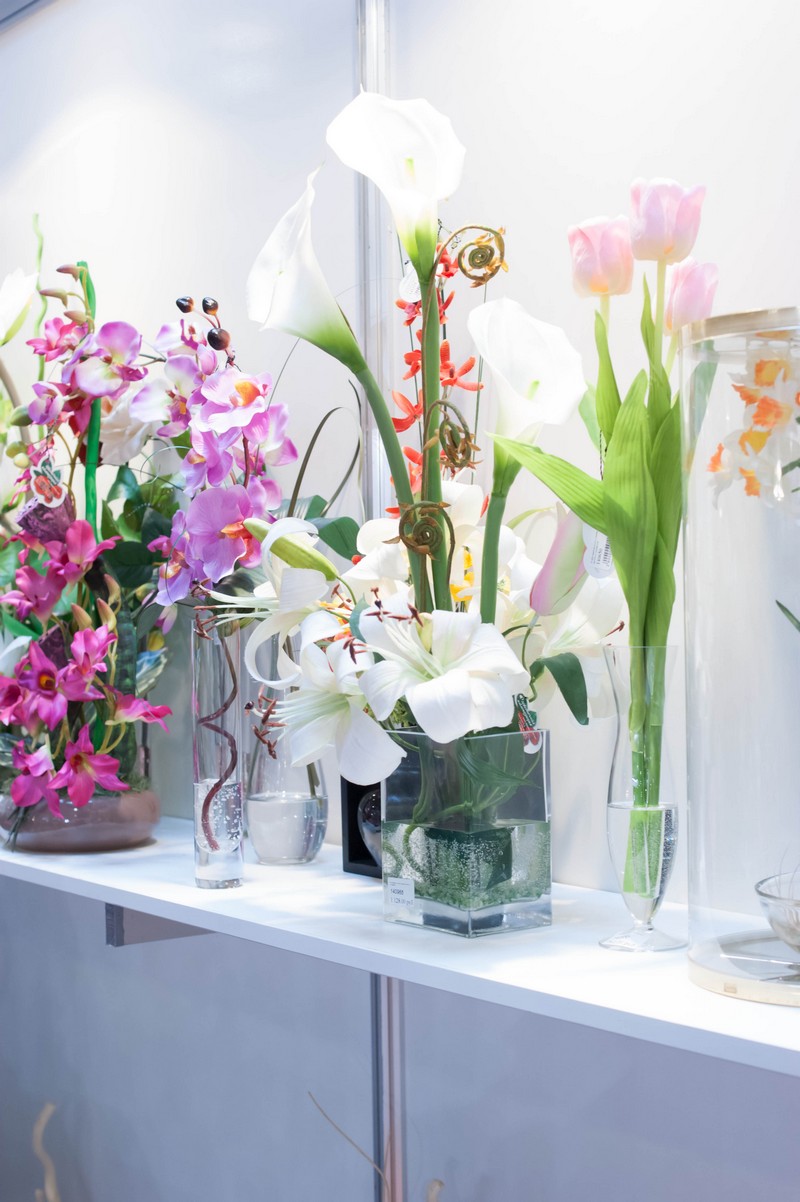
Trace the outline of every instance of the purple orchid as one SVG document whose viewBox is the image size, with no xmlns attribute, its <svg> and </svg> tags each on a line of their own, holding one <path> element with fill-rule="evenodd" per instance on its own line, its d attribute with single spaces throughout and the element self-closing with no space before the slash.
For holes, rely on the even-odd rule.
<svg viewBox="0 0 800 1202">
<path fill-rule="evenodd" d="M 146 373 L 144 369 L 133 366 L 141 348 L 142 337 L 133 327 L 123 322 L 109 322 L 100 327 L 80 349 L 80 357 L 76 363 L 74 357 L 65 367 L 62 379 L 73 388 L 77 389 L 88 397 L 116 397 L 126 389 L 131 381 L 142 379 Z"/>
<path fill-rule="evenodd" d="M 164 705 L 150 705 L 146 699 L 120 693 L 115 691 L 114 696 L 114 712 L 112 717 L 108 719 L 109 724 L 134 722 L 138 720 L 147 723 L 156 723 L 168 732 L 164 718 L 172 713 L 171 707 Z"/>
<path fill-rule="evenodd" d="M 87 520 L 77 520 L 67 531 L 63 542 L 49 542 L 45 544 L 51 558 L 51 566 L 61 573 L 63 579 L 68 585 L 83 577 L 89 568 L 105 550 L 110 549 L 119 539 L 119 535 L 96 543 L 91 526 Z"/>
<path fill-rule="evenodd" d="M 104 624 L 96 629 L 88 628 L 77 632 L 73 637 L 70 649 L 73 660 L 60 675 L 59 685 L 66 697 L 71 701 L 97 700 L 103 698 L 103 693 L 92 684 L 93 679 L 97 673 L 107 671 L 107 664 L 104 657 L 109 648 L 117 639 L 117 635 Z"/>
<path fill-rule="evenodd" d="M 28 415 L 34 423 L 41 425 L 49 425 L 55 422 L 61 414 L 69 390 L 65 384 L 54 383 L 34 383 L 32 387 L 35 397 L 28 403 Z"/>
<path fill-rule="evenodd" d="M 60 600 L 64 586 L 64 576 L 49 563 L 45 575 L 41 575 L 28 565 L 17 570 L 15 577 L 16 588 L 0 595 L 0 604 L 7 604 L 13 606 L 19 619 L 24 621 L 32 614 L 41 621 L 47 620 Z"/>
<path fill-rule="evenodd" d="M 202 563 L 204 575 L 213 583 L 220 582 L 240 560 L 244 566 L 260 561 L 260 544 L 245 528 L 244 521 L 257 515 L 247 490 L 240 484 L 229 488 L 213 489 L 199 493 L 192 499 L 187 513 L 186 528 L 189 539 L 191 556 Z"/>
</svg>

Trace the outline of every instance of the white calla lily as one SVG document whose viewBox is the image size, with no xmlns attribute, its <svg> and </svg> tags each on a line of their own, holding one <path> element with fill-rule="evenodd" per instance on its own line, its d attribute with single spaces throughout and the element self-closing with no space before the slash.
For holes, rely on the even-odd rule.
<svg viewBox="0 0 800 1202">
<path fill-rule="evenodd" d="M 328 286 L 314 251 L 311 238 L 311 210 L 315 194 L 313 184 L 316 170 L 308 178 L 305 192 L 280 220 L 265 244 L 252 267 L 247 280 L 247 305 L 250 318 L 260 323 L 262 329 L 276 329 L 300 337 L 330 354 L 358 374 L 365 366 L 362 353 L 346 319 Z"/>
<path fill-rule="evenodd" d="M 472 311 L 468 320 L 468 328 L 478 351 L 491 371 L 497 409 L 496 434 L 533 443 L 542 425 L 564 424 L 577 408 L 586 390 L 580 355 L 571 345 L 562 329 L 534 318 L 517 302 L 505 298 L 483 304 Z"/>
<path fill-rule="evenodd" d="M 356 674 L 360 666 L 371 662 L 371 656 L 364 652 L 356 653 L 355 660 L 340 641 L 329 646 L 327 653 L 312 643 L 306 646 L 300 656 L 302 685 L 276 706 L 276 716 L 289 730 L 293 760 L 296 766 L 311 763 L 332 746 L 336 749 L 340 773 L 353 783 L 366 785 L 384 779 L 395 770 L 405 754 L 378 723 L 364 711 L 365 702 Z"/>
<path fill-rule="evenodd" d="M 36 288 L 37 273 L 27 275 L 19 268 L 7 275 L 0 286 L 0 346 L 5 345 L 19 330 L 26 316 Z"/>
<path fill-rule="evenodd" d="M 400 698 L 404 696 L 420 728 L 436 742 L 446 743 L 472 732 L 509 725 L 514 715 L 514 695 L 527 689 L 530 678 L 496 626 L 481 623 L 479 615 L 438 611 L 421 619 L 406 606 L 361 615 L 360 628 L 366 645 L 384 658 L 360 677 L 360 685 L 378 721 L 388 718 Z"/>
<path fill-rule="evenodd" d="M 382 192 L 390 206 L 400 240 L 419 275 L 427 276 L 432 268 L 438 236 L 438 201 L 450 196 L 459 186 L 466 150 L 456 137 L 450 120 L 423 99 L 396 101 L 375 93 L 362 92 L 336 117 L 327 130 L 327 142 L 345 164 L 371 179 Z"/>
</svg>

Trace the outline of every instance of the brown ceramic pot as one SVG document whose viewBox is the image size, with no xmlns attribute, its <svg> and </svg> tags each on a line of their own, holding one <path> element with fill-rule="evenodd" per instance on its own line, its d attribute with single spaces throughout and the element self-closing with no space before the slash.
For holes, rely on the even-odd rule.
<svg viewBox="0 0 800 1202">
<path fill-rule="evenodd" d="M 43 801 L 29 808 L 16 839 L 16 848 L 21 851 L 34 852 L 77 853 L 109 851 L 139 846 L 150 838 L 160 816 L 160 801 L 153 791 L 144 789 L 113 794 L 97 793 L 85 806 L 77 808 L 67 799 L 62 801 L 63 819 L 54 815 Z M 9 834 L 19 811 L 7 794 L 0 794 L 0 830 Z"/>
</svg>

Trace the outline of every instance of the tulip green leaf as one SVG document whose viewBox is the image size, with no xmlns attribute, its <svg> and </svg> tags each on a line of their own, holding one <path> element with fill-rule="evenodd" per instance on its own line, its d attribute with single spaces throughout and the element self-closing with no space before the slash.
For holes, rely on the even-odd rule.
<svg viewBox="0 0 800 1202">
<path fill-rule="evenodd" d="M 643 638 L 643 643 L 649 647 L 662 647 L 666 645 L 676 592 L 674 572 L 674 555 L 668 548 L 659 531 L 655 545 Z"/>
<path fill-rule="evenodd" d="M 800 619 L 795 615 L 783 604 L 780 601 L 776 600 L 776 604 L 781 612 L 794 627 L 796 630 L 800 631 Z"/>
<path fill-rule="evenodd" d="M 680 412 L 679 401 L 675 401 L 661 425 L 655 438 L 651 458 L 651 472 L 656 498 L 659 534 L 663 538 L 671 569 L 676 555 L 682 509 L 681 452 Z"/>
<path fill-rule="evenodd" d="M 650 438 L 647 410 L 644 401 L 648 380 L 642 371 L 637 377 L 620 409 L 606 457 L 603 487 L 605 525 L 619 579 L 629 607 L 631 644 L 642 644 L 651 573 L 658 525 L 655 492 L 650 472 Z"/>
<path fill-rule="evenodd" d="M 656 346 L 656 334 L 652 314 L 651 299 L 646 276 L 644 282 L 644 300 L 641 324 L 641 330 L 648 356 L 650 377 L 650 387 L 647 407 L 651 434 L 654 440 L 662 423 L 670 412 L 671 402 L 671 390 L 668 378 L 661 361 L 661 346 Z"/>
<path fill-rule="evenodd" d="M 579 518 L 601 533 L 606 533 L 602 483 L 563 459 L 545 452 L 528 444 L 501 437 L 495 437 L 495 444 L 550 488 Z"/>
<path fill-rule="evenodd" d="M 537 679 L 545 668 L 550 672 L 572 714 L 580 725 L 588 725 L 588 699 L 585 678 L 580 661 L 574 653 L 567 652 L 540 658 L 531 667 L 532 678 Z"/>
<path fill-rule="evenodd" d="M 579 405 L 579 415 L 583 421 L 590 438 L 595 448 L 600 449 L 601 433 L 597 415 L 596 389 L 590 384 Z"/>
<path fill-rule="evenodd" d="M 596 395 L 597 419 L 606 444 L 610 443 L 620 406 L 620 396 L 610 356 L 606 326 L 601 314 L 597 313 L 595 319 L 595 336 L 599 361 Z"/>
</svg>

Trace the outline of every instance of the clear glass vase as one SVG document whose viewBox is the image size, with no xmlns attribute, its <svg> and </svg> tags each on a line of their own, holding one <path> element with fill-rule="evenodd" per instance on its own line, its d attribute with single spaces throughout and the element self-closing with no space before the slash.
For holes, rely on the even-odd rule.
<svg viewBox="0 0 800 1202">
<path fill-rule="evenodd" d="M 243 793 L 240 758 L 242 730 L 242 701 L 239 685 L 239 628 L 234 622 L 220 624 L 205 611 L 197 610 L 192 631 L 192 678 L 195 870 L 196 883 L 200 888 L 217 889 L 236 887 L 243 882 Z"/>
<path fill-rule="evenodd" d="M 661 647 L 611 646 L 604 649 L 617 711 L 617 733 L 608 789 L 607 828 L 609 851 L 623 899 L 634 925 L 600 941 L 602 947 L 627 951 L 650 951 L 671 950 L 685 946 L 685 941 L 654 928 L 653 920 L 663 900 L 675 862 L 678 834 L 678 812 L 668 741 L 664 729 L 667 687 L 674 659 L 674 648 Z"/>
<path fill-rule="evenodd" d="M 785 309 L 718 316 L 683 329 L 681 384 L 684 414 L 686 508 L 684 550 L 687 698 L 690 978 L 697 984 L 729 997 L 800 1007 L 800 741 L 797 734 L 797 700 L 800 675 L 800 483 L 800 310 Z"/>
<path fill-rule="evenodd" d="M 420 731 L 401 730 L 395 736 L 407 755 L 383 786 L 382 865 L 384 888 L 384 915 L 387 920 L 472 936 L 551 924 L 551 877 L 548 748 L 548 732 L 473 735 L 445 744 L 437 744 Z"/>
<path fill-rule="evenodd" d="M 317 762 L 300 767 L 293 766 L 291 744 L 288 731 L 273 740 L 264 739 L 258 742 L 252 758 L 248 780 L 246 812 L 248 834 L 260 864 L 302 864 L 313 860 L 323 843 L 327 824 L 328 802 L 321 765 Z"/>
<path fill-rule="evenodd" d="M 252 725 L 246 786 L 246 815 L 248 836 L 261 864 L 303 864 L 313 860 L 323 843 L 327 827 L 328 801 L 322 766 L 319 760 L 296 768 L 292 762 L 293 754 L 290 733 L 276 723 L 273 716 L 275 706 L 287 692 L 263 683 L 256 697 L 248 707 Z M 275 681 L 285 675 L 286 660 L 280 663 L 281 642 L 277 635 L 264 641 L 258 640 L 254 662 L 263 681 Z M 284 652 L 291 661 L 296 652 L 290 642 L 283 642 Z M 258 634 L 257 625 L 252 632 Z"/>
</svg>

